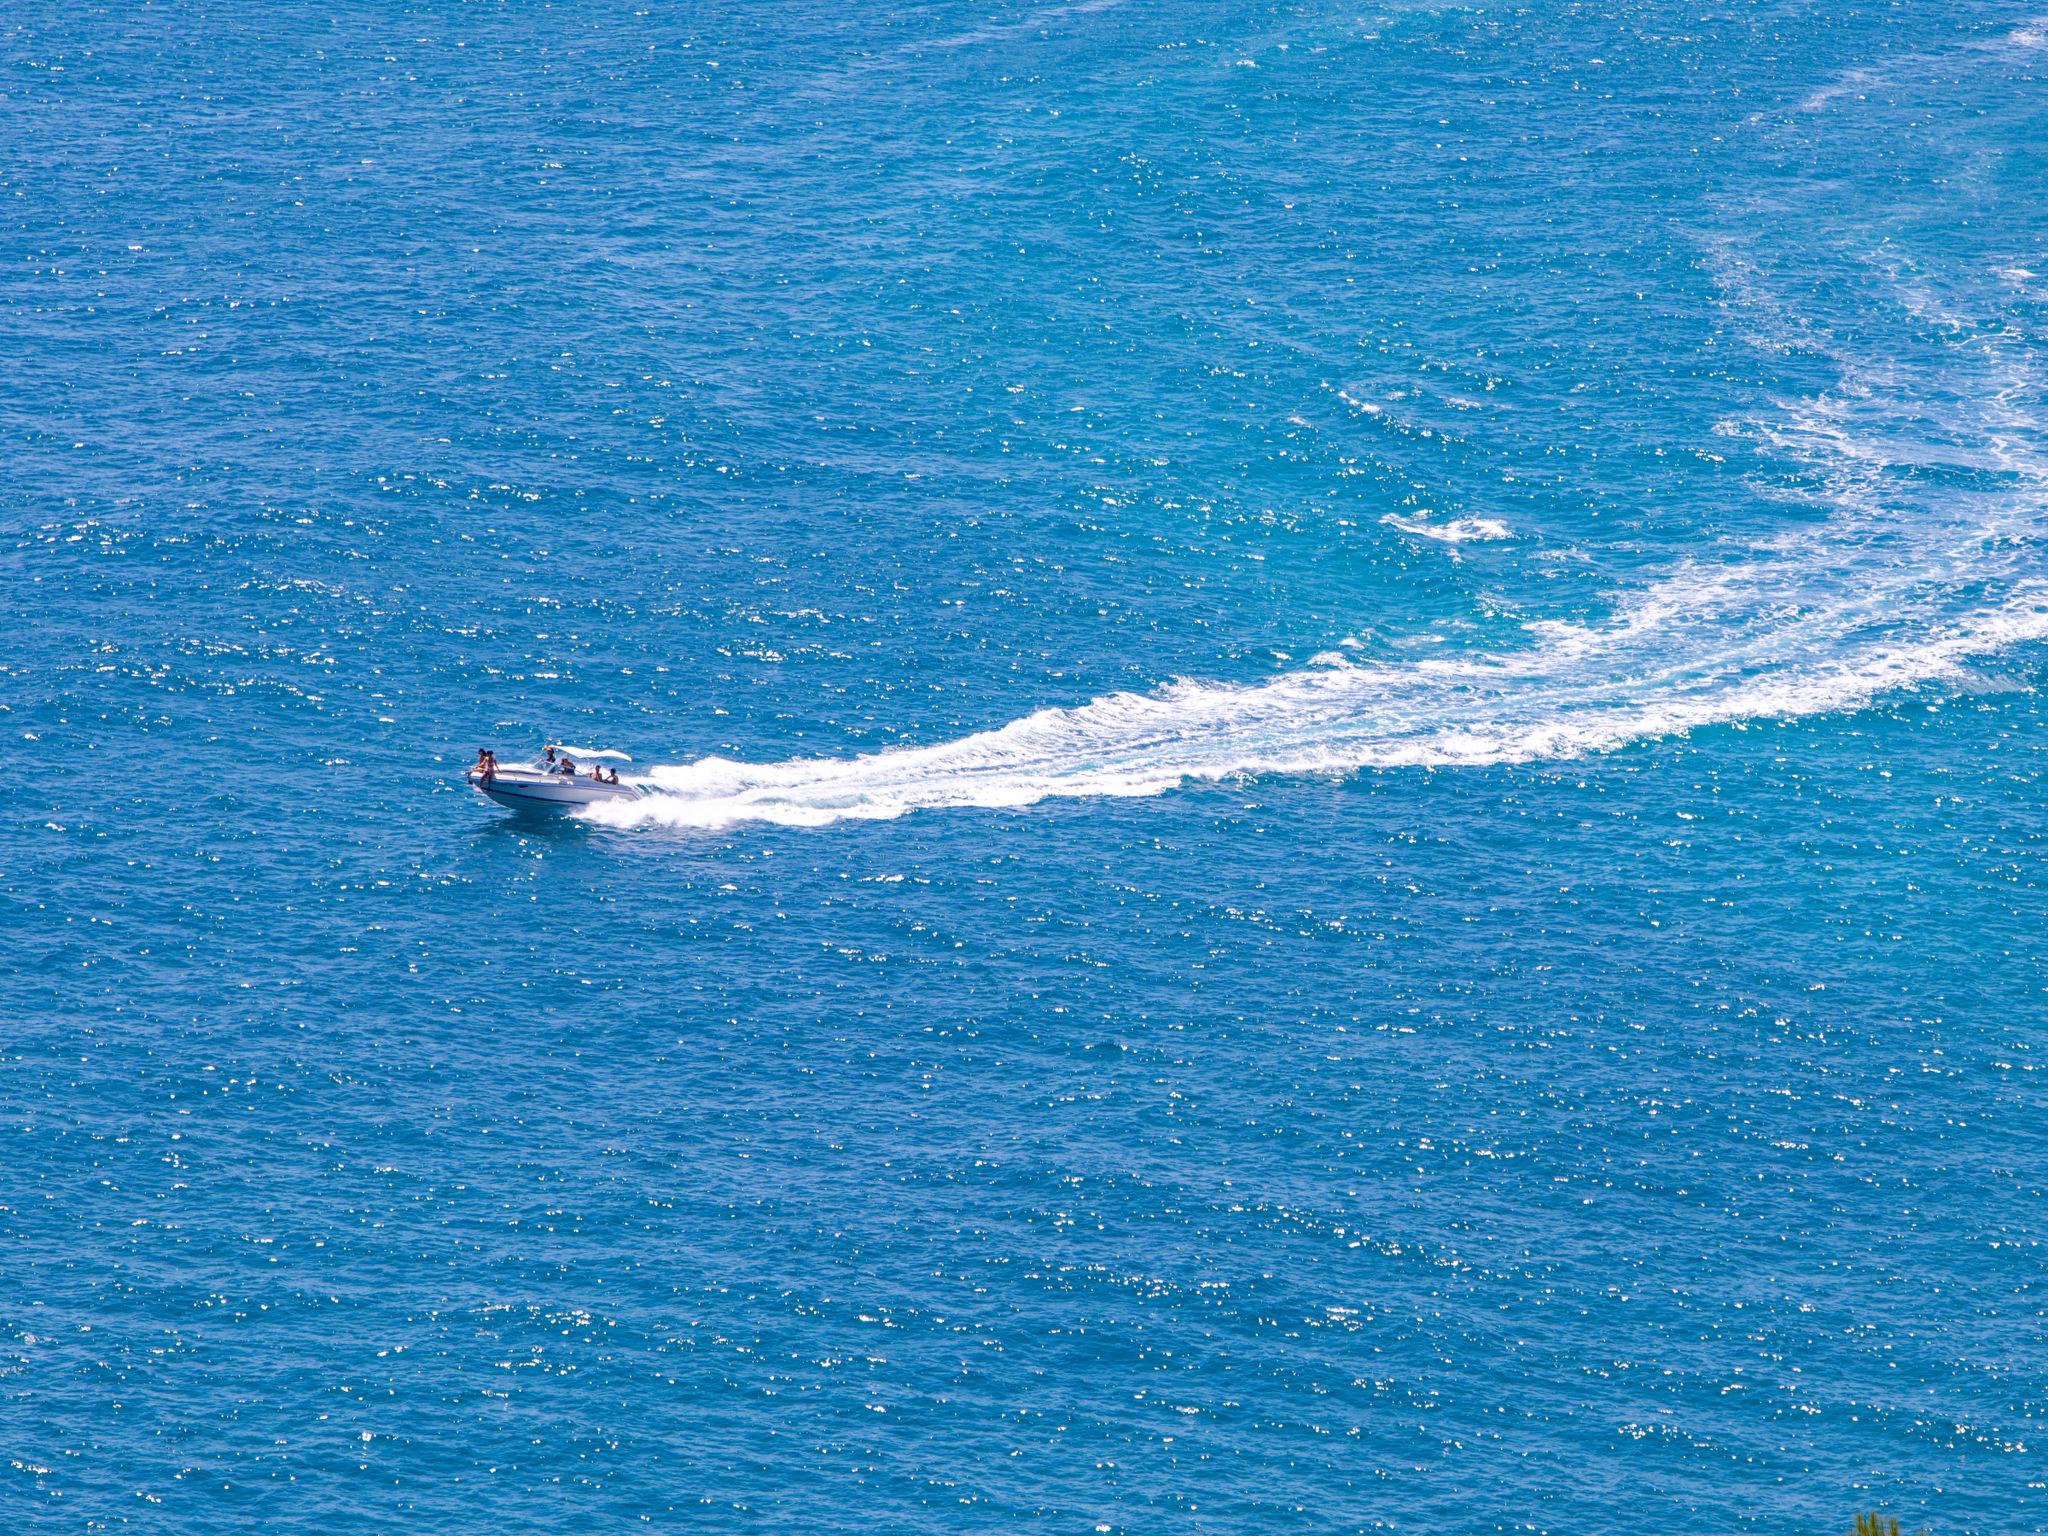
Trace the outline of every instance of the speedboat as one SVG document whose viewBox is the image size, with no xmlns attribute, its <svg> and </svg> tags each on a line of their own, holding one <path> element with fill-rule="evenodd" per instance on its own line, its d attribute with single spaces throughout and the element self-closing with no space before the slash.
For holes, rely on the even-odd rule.
<svg viewBox="0 0 2048 1536">
<path fill-rule="evenodd" d="M 563 748 L 545 761 L 501 764 L 490 770 L 472 766 L 464 774 L 466 782 L 496 803 L 521 812 L 547 815 L 567 813 L 591 804 L 642 799 L 646 792 L 634 783 L 595 779 L 587 772 L 561 766 L 563 758 L 578 765 L 605 758 L 630 761 L 624 753 L 586 749 Z"/>
</svg>

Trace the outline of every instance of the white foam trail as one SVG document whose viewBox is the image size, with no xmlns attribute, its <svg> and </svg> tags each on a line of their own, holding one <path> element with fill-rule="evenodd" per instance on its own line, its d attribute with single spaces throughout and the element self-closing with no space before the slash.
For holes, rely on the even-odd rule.
<svg viewBox="0 0 2048 1536">
<path fill-rule="evenodd" d="M 587 815 L 602 822 L 714 828 L 751 820 L 806 826 L 947 807 L 1016 808 L 1054 797 L 1153 795 L 1195 781 L 1254 773 L 1317 773 L 1373 768 L 1491 764 L 1580 755 L 1717 723 L 1852 709 L 1887 691 L 1962 674 L 1966 661 L 2023 640 L 2048 638 L 2048 584 L 2016 589 L 2004 600 L 1915 636 L 1893 634 L 1840 650 L 1834 645 L 1886 624 L 1868 603 L 1845 602 L 1785 624 L 1717 634 L 1709 616 L 1739 576 L 1696 573 L 1659 584 L 1613 625 L 1558 637 L 1521 655 L 1387 667 L 1328 666 L 1244 688 L 1181 682 L 1152 694 L 1116 693 L 1076 707 L 1042 710 L 1002 727 L 930 747 L 895 749 L 853 758 L 750 764 L 715 758 L 655 770 L 644 782 L 659 793 L 636 803 L 593 805 Z M 1694 635 L 1696 646 L 1670 646 L 1673 626 Z"/>
<path fill-rule="evenodd" d="M 1751 324 L 1842 364 L 1838 389 L 1818 399 L 1787 404 L 1768 421 L 1725 423 L 1726 432 L 1762 443 L 1804 477 L 1804 497 L 1829 509 L 1826 522 L 1717 559 L 1693 559 L 1621 601 L 1604 622 L 1531 624 L 1532 644 L 1518 652 L 1367 664 L 1327 651 L 1310 666 L 1249 687 L 1181 681 L 1151 693 L 1117 693 L 937 745 L 759 765 L 714 758 L 652 770 L 645 800 L 589 807 L 596 822 L 714 828 L 748 820 L 811 826 L 946 807 L 1020 808 L 1055 797 L 1155 795 L 1187 782 L 1238 776 L 1509 763 L 1593 753 L 1725 722 L 1853 710 L 1888 692 L 1936 681 L 1971 688 L 1970 660 L 2048 636 L 2048 581 L 2041 541 L 2048 463 L 2040 448 L 2043 387 L 2023 334 L 2000 319 L 1980 325 L 1907 270 L 1877 268 L 1890 302 L 1921 333 L 1872 361 L 1766 302 L 1745 303 Z M 1739 300 L 1763 299 L 1753 268 L 1725 246 L 1714 252 Z"/>
</svg>

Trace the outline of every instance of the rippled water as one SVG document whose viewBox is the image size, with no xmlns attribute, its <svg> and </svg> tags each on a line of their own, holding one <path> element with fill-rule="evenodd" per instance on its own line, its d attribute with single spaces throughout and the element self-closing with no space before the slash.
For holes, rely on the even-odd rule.
<svg viewBox="0 0 2048 1536">
<path fill-rule="evenodd" d="M 19 8 L 0 21 L 0 311 L 11 343 L 0 393 L 0 725 L 13 791 L 0 831 L 0 1527 L 140 1530 L 1831 1532 L 1878 1505 L 1946 1536 L 2041 1525 L 2048 1358 L 2041 1325 L 2048 584 L 2048 233 L 2039 124 L 2048 24 L 2015 7 L 1339 7 L 817 8 Z M 546 735 L 628 748 L 649 798 L 555 826 L 510 820 L 457 780 L 479 743 L 520 755 Z"/>
</svg>

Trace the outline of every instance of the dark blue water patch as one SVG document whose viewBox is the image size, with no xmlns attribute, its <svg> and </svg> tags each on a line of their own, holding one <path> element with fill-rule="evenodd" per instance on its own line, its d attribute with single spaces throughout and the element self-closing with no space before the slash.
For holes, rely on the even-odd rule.
<svg viewBox="0 0 2048 1536">
<path fill-rule="evenodd" d="M 1288 1521 L 1304 1475 L 1358 1525 L 1394 1500 L 1447 1520 L 1479 1498 L 1564 1519 L 1563 1464 L 1619 1439 L 1618 1494 L 1712 1500 L 1732 1456 L 1822 1518 L 1813 1482 L 1913 1496 L 1897 1459 L 1993 1471 L 2030 1414 L 2009 1319 L 2025 1312 L 2036 1145 L 2031 1031 L 2010 1007 L 2044 985 L 2026 928 L 2039 878 L 2039 717 L 2028 700 L 1725 735 L 1692 746 L 1545 770 L 1212 788 L 1163 801 L 698 841 L 561 828 L 522 833 L 463 806 L 421 848 L 396 835 L 292 853 L 224 844 L 152 877 L 154 922 L 92 895 L 89 853 L 47 869 L 69 910 L 38 922 L 36 1027 L 11 1051 L 23 1364 L 49 1385 L 30 1410 L 67 1468 L 43 1484 L 99 1506 L 127 1497 L 121 1425 L 179 1423 L 153 1493 L 178 1507 L 302 1517 L 297 1484 L 356 1508 L 543 1510 L 577 1484 L 590 1526 L 636 1513 L 716 1527 L 736 1512 L 832 1521 L 834 1490 L 860 1488 L 866 1514 L 942 1528 L 1210 1510 L 1216 1525 Z M 1805 764 L 1820 736 L 1867 761 L 1824 776 Z M 1979 915 L 1962 950 L 1946 916 L 1959 898 Z M 1646 777 L 1674 791 L 1654 813 L 1638 797 Z"/>
<path fill-rule="evenodd" d="M 2030 103 L 2043 47 L 2020 12 L 1533 13 L 941 6 L 886 13 L 287 14 L 26 12 L 0 51 L 0 304 L 17 342 L 0 396 L 0 737 L 11 793 L 0 831 L 0 1287 L 1 1525 L 26 1528 L 535 1529 L 1074 1531 L 1829 1529 L 1878 1504 L 1946 1533 L 2038 1524 L 2041 785 L 2039 272 Z M 580 738 L 672 765 L 712 752 L 757 765 L 945 742 L 1122 689 L 1285 686 L 1339 658 L 1395 679 L 1401 707 L 1478 694 L 1521 725 L 1533 693 L 1649 721 L 1612 753 L 1236 775 L 1146 795 L 715 830 L 513 822 L 457 781 L 475 748 Z M 1976 625 L 1974 646 L 1870 691 L 1851 674 Z M 1112 749 L 1132 775 L 1214 728 L 1195 714 Z M 1734 701 L 1682 739 L 1657 723 L 1712 686 Z M 1525 668 L 1523 694 L 1448 671 L 1492 655 Z M 1370 738 L 1370 697 L 1333 734 Z"/>
</svg>

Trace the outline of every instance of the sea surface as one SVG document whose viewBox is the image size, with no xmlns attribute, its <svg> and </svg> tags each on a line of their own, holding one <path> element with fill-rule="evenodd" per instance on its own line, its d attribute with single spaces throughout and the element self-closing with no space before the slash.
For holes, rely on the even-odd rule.
<svg viewBox="0 0 2048 1536">
<path fill-rule="evenodd" d="M 1944 1536 L 2048 1529 L 2048 23 L 2021 4 L 1083 3 L 23 4 L 0 29 L 0 1531 L 262 1533 L 1837 1533 L 1867 1507 Z M 547 739 L 625 750 L 654 794 L 602 818 L 523 824 L 460 783 L 479 745 L 521 758 Z"/>
</svg>

